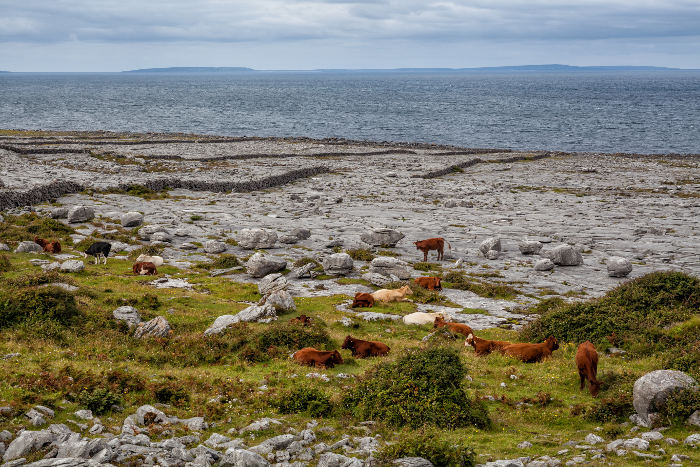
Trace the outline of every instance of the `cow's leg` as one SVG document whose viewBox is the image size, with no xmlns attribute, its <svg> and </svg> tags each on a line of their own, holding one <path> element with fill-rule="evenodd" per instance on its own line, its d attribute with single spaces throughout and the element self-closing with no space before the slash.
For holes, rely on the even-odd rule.
<svg viewBox="0 0 700 467">
<path fill-rule="evenodd" d="M 428 253 L 429 249 L 428 251 L 427 249 L 423 251 L 424 253 L 424 262 L 427 262 L 428 257 Z"/>
<path fill-rule="evenodd" d="M 583 390 L 585 386 L 586 375 L 585 374 L 583 371 L 579 370 L 580 380 L 580 390 Z"/>
</svg>

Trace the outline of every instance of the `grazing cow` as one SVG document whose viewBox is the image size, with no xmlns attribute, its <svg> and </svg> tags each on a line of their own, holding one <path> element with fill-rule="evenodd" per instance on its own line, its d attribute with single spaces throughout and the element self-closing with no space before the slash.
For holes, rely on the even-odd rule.
<svg viewBox="0 0 700 467">
<path fill-rule="evenodd" d="M 435 319 L 438 317 L 442 317 L 444 316 L 440 313 L 414 312 L 403 317 L 403 323 L 408 324 L 421 325 L 434 323 Z"/>
<path fill-rule="evenodd" d="M 102 241 L 98 241 L 89 246 L 85 253 L 82 254 L 85 256 L 90 255 L 95 257 L 95 264 L 98 264 L 103 257 L 105 265 L 107 262 L 107 258 L 111 249 L 111 244 L 107 242 Z"/>
<path fill-rule="evenodd" d="M 424 288 L 431 290 L 442 290 L 441 283 L 441 278 L 437 277 L 420 277 L 415 279 L 415 283 Z"/>
<path fill-rule="evenodd" d="M 138 262 L 149 262 L 153 263 L 156 267 L 161 267 L 164 263 L 164 259 L 160 256 L 150 256 L 143 254 L 142 254 L 135 260 Z"/>
<path fill-rule="evenodd" d="M 396 302 L 407 301 L 406 296 L 412 294 L 412 290 L 407 285 L 397 289 L 381 289 L 376 291 L 371 294 L 375 301 L 390 302 Z"/>
<path fill-rule="evenodd" d="M 318 368 L 331 368 L 335 366 L 335 364 L 344 364 L 341 354 L 337 350 L 331 351 L 320 351 L 311 347 L 307 347 L 301 349 L 293 354 L 292 357 L 295 361 L 303 365 L 314 366 Z"/>
<path fill-rule="evenodd" d="M 477 356 L 487 355 L 496 350 L 501 351 L 505 347 L 512 344 L 511 342 L 503 341 L 486 340 L 478 337 L 473 334 L 467 336 L 465 343 L 465 346 L 471 345 L 474 349 Z"/>
<path fill-rule="evenodd" d="M 438 237 L 414 242 L 416 248 L 424 253 L 424 261 L 427 261 L 428 255 L 429 250 L 437 250 L 438 256 L 437 260 L 439 261 L 443 260 L 444 254 L 444 245 L 445 241 L 444 238 Z M 447 242 L 450 249 L 451 249 L 451 245 Z"/>
<path fill-rule="evenodd" d="M 443 316 L 437 316 L 434 320 L 434 328 L 439 328 L 447 326 L 451 332 L 456 333 L 463 334 L 464 336 L 468 336 L 473 333 L 472 328 L 465 324 L 448 322 L 445 321 Z"/>
<path fill-rule="evenodd" d="M 351 308 L 362 307 L 372 307 L 375 301 L 374 297 L 369 293 L 358 292 L 355 295 Z"/>
<path fill-rule="evenodd" d="M 302 314 L 298 317 L 290 319 L 290 323 L 295 324 L 300 324 L 303 326 L 307 326 L 311 325 L 311 318 L 305 315 L 306 314 Z"/>
<path fill-rule="evenodd" d="M 575 359 L 580 378 L 580 390 L 584 389 L 587 380 L 589 384 L 589 390 L 592 396 L 596 397 L 599 391 L 601 382 L 597 378 L 597 372 L 598 354 L 594 346 L 590 341 L 586 341 L 578 346 Z"/>
<path fill-rule="evenodd" d="M 45 252 L 57 254 L 61 252 L 61 245 L 59 241 L 47 241 L 47 240 L 35 237 L 34 242 L 42 247 Z"/>
<path fill-rule="evenodd" d="M 512 344 L 505 347 L 501 350 L 505 354 L 517 358 L 527 363 L 540 362 L 551 355 L 553 351 L 559 348 L 558 342 L 554 337 L 550 336 L 543 343 L 535 344 L 526 343 L 520 344 Z"/>
<path fill-rule="evenodd" d="M 367 341 L 353 338 L 349 335 L 347 335 L 341 349 L 351 349 L 352 357 L 365 358 L 372 356 L 382 356 L 387 354 L 390 349 L 387 345 L 377 341 Z"/>
<path fill-rule="evenodd" d="M 141 275 L 157 275 L 157 270 L 155 265 L 151 262 L 138 262 L 133 265 L 132 269 L 134 274 Z"/>
</svg>

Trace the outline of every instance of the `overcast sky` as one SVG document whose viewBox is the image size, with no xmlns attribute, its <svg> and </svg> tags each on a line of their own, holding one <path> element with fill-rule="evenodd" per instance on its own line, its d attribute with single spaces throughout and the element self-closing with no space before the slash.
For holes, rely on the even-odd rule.
<svg viewBox="0 0 700 467">
<path fill-rule="evenodd" d="M 0 0 L 0 70 L 21 71 L 118 71 L 137 68 L 179 66 L 243 66 L 266 69 L 438 67 L 467 67 L 557 63 L 577 65 L 650 65 L 700 69 L 700 0 L 263 0 L 20 0 Z"/>
</svg>

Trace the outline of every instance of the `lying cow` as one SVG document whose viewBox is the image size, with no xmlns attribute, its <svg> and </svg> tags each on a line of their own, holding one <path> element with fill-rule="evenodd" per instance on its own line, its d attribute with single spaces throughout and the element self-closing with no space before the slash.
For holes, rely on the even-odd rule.
<svg viewBox="0 0 700 467">
<path fill-rule="evenodd" d="M 445 241 L 444 238 L 438 237 L 414 242 L 416 248 L 424 253 L 424 261 L 427 261 L 428 255 L 429 250 L 437 250 L 438 256 L 437 260 L 439 261 L 443 260 L 444 254 L 444 245 Z M 447 242 L 450 249 L 451 249 L 451 245 Z"/>
<path fill-rule="evenodd" d="M 597 374 L 598 354 L 594 346 L 590 341 L 586 341 L 578 346 L 575 359 L 580 378 L 580 390 L 583 390 L 588 380 L 589 385 L 589 390 L 592 396 L 596 397 L 599 391 L 601 382 L 597 378 Z"/>
<path fill-rule="evenodd" d="M 501 350 L 505 354 L 517 358 L 527 363 L 540 362 L 551 355 L 553 351 L 559 348 L 558 342 L 554 337 L 550 336 L 543 343 L 535 344 L 528 343 L 518 344 L 512 344 L 505 347 Z"/>
<path fill-rule="evenodd" d="M 456 333 L 462 334 L 467 337 L 471 334 L 473 334 L 472 328 L 465 324 L 448 322 L 444 320 L 444 318 L 442 315 L 435 318 L 434 323 L 434 328 L 448 327 L 451 332 Z"/>
<path fill-rule="evenodd" d="M 495 351 L 501 351 L 505 347 L 512 344 L 511 342 L 503 341 L 499 341 L 483 339 L 478 337 L 473 334 L 467 336 L 465 343 L 465 346 L 471 345 L 474 349 L 477 356 L 482 356 L 487 355 Z"/>
<path fill-rule="evenodd" d="M 374 297 L 369 293 L 358 292 L 355 295 L 351 308 L 364 307 L 372 307 L 375 301 Z"/>
<path fill-rule="evenodd" d="M 149 262 L 153 263 L 156 267 L 161 267 L 164 263 L 164 259 L 160 256 L 150 256 L 143 254 L 142 254 L 135 260 L 138 262 Z"/>
<path fill-rule="evenodd" d="M 412 290 L 407 285 L 397 289 L 381 289 L 376 291 L 371 294 L 375 301 L 388 302 L 386 303 L 395 302 L 407 301 L 405 297 L 408 295 L 412 294 Z"/>
<path fill-rule="evenodd" d="M 365 358 L 373 356 L 382 356 L 387 354 L 390 349 L 387 345 L 377 341 L 367 341 L 353 338 L 349 334 L 344 341 L 341 348 L 351 350 L 352 357 Z"/>
<path fill-rule="evenodd" d="M 155 265 L 151 262 L 138 262 L 133 265 L 132 269 L 134 274 L 141 275 L 157 275 L 157 269 Z"/>
<path fill-rule="evenodd" d="M 101 241 L 97 241 L 89 246 L 87 250 L 82 254 L 85 256 L 90 255 L 95 257 L 95 264 L 98 264 L 104 257 L 104 263 L 106 266 L 108 256 L 110 252 L 111 248 L 111 244 L 107 242 Z"/>
<path fill-rule="evenodd" d="M 301 349 L 293 354 L 292 357 L 295 361 L 303 365 L 314 366 L 318 368 L 333 368 L 337 364 L 344 364 L 341 354 L 337 350 L 331 351 L 320 351 L 311 347 L 307 347 Z"/>
<path fill-rule="evenodd" d="M 44 252 L 50 253 L 57 254 L 61 252 L 61 245 L 59 241 L 48 241 L 38 237 L 34 237 L 34 242 L 39 245 L 43 248 Z"/>
<path fill-rule="evenodd" d="M 295 324 L 300 324 L 303 326 L 307 326 L 311 325 L 311 318 L 304 314 L 302 314 L 298 317 L 290 319 L 290 323 Z"/>
<path fill-rule="evenodd" d="M 415 279 L 415 283 L 420 286 L 426 289 L 431 290 L 442 290 L 441 283 L 441 278 L 437 277 L 420 277 Z"/>
<path fill-rule="evenodd" d="M 434 323 L 435 319 L 438 317 L 442 317 L 444 316 L 440 313 L 414 312 L 403 317 L 403 323 L 408 324 L 421 325 Z"/>
</svg>

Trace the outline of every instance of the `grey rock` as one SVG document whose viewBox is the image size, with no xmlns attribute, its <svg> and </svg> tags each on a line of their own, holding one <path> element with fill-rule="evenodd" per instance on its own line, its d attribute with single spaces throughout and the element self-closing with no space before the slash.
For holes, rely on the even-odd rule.
<svg viewBox="0 0 700 467">
<path fill-rule="evenodd" d="M 208 429 L 208 425 L 204 418 L 205 417 L 192 417 L 192 418 L 180 420 L 182 424 L 188 427 L 189 430 L 196 431 L 202 431 Z"/>
<path fill-rule="evenodd" d="M 298 240 L 304 240 L 310 238 L 311 234 L 311 230 L 304 228 L 296 228 L 292 230 L 291 234 L 297 237 Z"/>
<path fill-rule="evenodd" d="M 700 446 L 700 434 L 698 433 L 697 433 L 689 435 L 684 441 L 685 446 L 686 445 L 693 446 L 693 447 Z"/>
<path fill-rule="evenodd" d="M 110 254 L 119 253 L 129 248 L 129 245 L 125 243 L 117 241 L 111 241 L 110 244 L 111 242 Z"/>
<path fill-rule="evenodd" d="M 377 247 L 380 246 L 394 247 L 399 241 L 405 237 L 405 235 L 393 229 L 380 229 L 364 233 L 360 236 L 361 241 L 369 245 Z"/>
<path fill-rule="evenodd" d="M 91 410 L 87 409 L 82 409 L 75 412 L 74 413 L 75 416 L 83 420 L 92 420 L 94 417 Z"/>
<path fill-rule="evenodd" d="M 8 245 L 0 242 L 0 251 L 9 251 L 10 249 Z"/>
<path fill-rule="evenodd" d="M 686 423 L 689 425 L 700 426 L 700 410 L 695 410 L 687 420 Z"/>
<path fill-rule="evenodd" d="M 15 250 L 15 253 L 39 253 L 43 252 L 43 248 L 39 245 L 32 241 L 21 241 Z"/>
<path fill-rule="evenodd" d="M 7 447 L 2 459 L 6 462 L 16 459 L 21 458 L 46 446 L 53 442 L 56 438 L 57 435 L 48 430 L 41 430 L 39 431 L 22 431 Z"/>
<path fill-rule="evenodd" d="M 479 249 L 484 256 L 486 256 L 488 251 L 492 251 L 501 252 L 502 250 L 501 239 L 498 237 L 490 237 L 481 242 Z"/>
<path fill-rule="evenodd" d="M 491 260 L 495 260 L 499 258 L 499 252 L 495 250 L 488 250 L 485 254 L 484 256 L 488 259 Z"/>
<path fill-rule="evenodd" d="M 549 259 L 551 259 L 554 264 L 561 266 L 575 266 L 583 264 L 583 258 L 580 252 L 577 251 L 573 246 L 564 244 L 566 245 L 560 245 L 548 252 Z"/>
<path fill-rule="evenodd" d="M 46 423 L 44 415 L 40 412 L 33 408 L 26 412 L 24 417 L 27 417 L 30 421 L 33 426 L 40 426 Z"/>
<path fill-rule="evenodd" d="M 171 328 L 167 320 L 163 316 L 158 316 L 147 322 L 139 324 L 133 336 L 137 338 L 152 337 L 169 337 L 171 330 Z"/>
<path fill-rule="evenodd" d="M 522 458 L 506 460 L 498 460 L 482 464 L 486 467 L 524 467 L 527 462 L 531 459 L 528 457 L 522 457 Z"/>
<path fill-rule="evenodd" d="M 585 438 L 585 442 L 589 444 L 594 445 L 605 442 L 605 440 L 601 437 L 592 433 L 589 433 Z"/>
<path fill-rule="evenodd" d="M 146 425 L 148 421 L 151 423 L 160 424 L 168 422 L 169 420 L 168 416 L 163 412 L 156 408 L 151 405 L 143 405 L 138 408 L 135 415 L 135 421 L 141 425 Z"/>
<path fill-rule="evenodd" d="M 632 439 L 627 439 L 623 441 L 622 446 L 626 449 L 635 449 L 644 451 L 649 449 L 649 442 L 641 438 L 630 438 Z"/>
<path fill-rule="evenodd" d="M 317 265 L 313 263 L 308 263 L 298 268 L 294 268 L 289 272 L 288 277 L 292 279 L 296 279 L 308 277 L 312 277 L 312 271 Z"/>
<path fill-rule="evenodd" d="M 361 278 L 367 281 L 376 286 L 381 287 L 391 282 L 392 282 L 392 278 L 379 273 L 368 272 L 362 275 Z"/>
<path fill-rule="evenodd" d="M 0 431 L 0 442 L 8 442 L 13 439 L 12 433 L 7 430 L 2 430 L 4 431 Z M 11 414 L 11 411 L 6 411 L 8 412 L 4 413 L 0 410 L 0 414 L 4 415 L 8 415 Z"/>
<path fill-rule="evenodd" d="M 292 434 L 285 434 L 277 436 L 267 439 L 258 445 L 250 448 L 250 450 L 259 454 L 267 454 L 275 451 L 284 449 L 288 446 L 294 441 L 298 440 L 298 437 Z"/>
<path fill-rule="evenodd" d="M 271 320 L 276 318 L 277 314 L 274 306 L 268 304 L 260 306 L 250 306 L 235 315 L 239 321 L 250 322 L 268 322 Z"/>
<path fill-rule="evenodd" d="M 346 253 L 337 253 L 325 257 L 322 262 L 324 271 L 326 274 L 333 275 L 345 275 L 353 271 L 353 259 Z"/>
<path fill-rule="evenodd" d="M 236 323 L 241 320 L 235 315 L 220 315 L 214 322 L 204 333 L 205 336 L 219 334 L 223 332 L 231 325 Z"/>
<path fill-rule="evenodd" d="M 406 262 L 393 257 L 380 256 L 373 259 L 370 264 L 369 273 L 380 274 L 386 277 L 394 276 L 401 280 L 408 280 L 411 276 L 411 270 Z"/>
<path fill-rule="evenodd" d="M 120 222 L 123 227 L 134 227 L 138 226 L 142 224 L 144 218 L 142 213 L 136 212 L 127 212 L 121 216 Z"/>
<path fill-rule="evenodd" d="M 138 326 L 141 322 L 141 318 L 139 314 L 137 309 L 131 306 L 121 306 L 113 311 L 113 316 L 115 319 L 125 321 L 128 325 L 130 327 Z"/>
<path fill-rule="evenodd" d="M 253 422 L 240 430 L 241 435 L 245 433 L 270 429 L 271 427 L 282 424 L 279 420 L 265 417 L 259 420 Z"/>
<path fill-rule="evenodd" d="M 657 370 L 646 374 L 638 379 L 635 383 L 633 389 L 633 405 L 636 411 L 640 416 L 645 417 L 652 413 L 659 412 L 665 405 L 666 399 L 674 390 L 694 387 L 698 386 L 697 382 L 691 377 L 683 372 L 672 370 Z"/>
<path fill-rule="evenodd" d="M 285 244 L 294 244 L 298 242 L 299 240 L 295 235 L 289 234 L 282 234 L 278 239 L 279 242 Z"/>
<path fill-rule="evenodd" d="M 205 444 L 213 448 L 215 448 L 219 445 L 230 442 L 231 438 L 225 436 L 218 433 L 212 433 L 209 438 L 205 442 Z"/>
<path fill-rule="evenodd" d="M 544 245 L 540 241 L 532 241 L 524 240 L 519 245 L 519 249 L 522 255 L 527 255 L 538 254 Z"/>
<path fill-rule="evenodd" d="M 80 260 L 67 260 L 61 264 L 60 268 L 61 272 L 76 273 L 83 271 L 85 267 L 84 262 Z"/>
<path fill-rule="evenodd" d="M 52 210 L 51 209 L 50 215 L 52 218 L 57 219 L 67 218 L 69 210 L 69 208 L 67 207 L 59 207 Z"/>
<path fill-rule="evenodd" d="M 402 457 L 393 461 L 393 464 L 399 467 L 434 467 L 433 463 L 428 460 L 421 457 Z"/>
<path fill-rule="evenodd" d="M 280 290 L 273 292 L 265 297 L 265 301 L 264 303 L 272 306 L 279 312 L 284 313 L 289 312 L 296 311 L 296 306 L 294 301 L 291 295 L 285 290 Z"/>
<path fill-rule="evenodd" d="M 243 229 L 236 238 L 239 247 L 246 249 L 256 249 L 273 248 L 277 240 L 277 234 L 273 231 L 268 231 L 261 229 Z"/>
<path fill-rule="evenodd" d="M 645 440 L 650 442 L 663 440 L 662 439 L 664 438 L 663 434 L 657 431 L 649 431 L 651 432 L 646 432 L 641 434 L 641 438 Z"/>
<path fill-rule="evenodd" d="M 186 242 L 180 245 L 180 249 L 185 250 L 196 250 L 198 247 L 192 243 Z"/>
<path fill-rule="evenodd" d="M 71 207 L 67 214 L 67 219 L 69 223 L 76 223 L 89 221 L 95 217 L 95 213 L 93 208 L 86 206 L 79 205 Z"/>
<path fill-rule="evenodd" d="M 211 254 L 216 254 L 225 252 L 227 249 L 227 245 L 226 243 L 214 240 L 209 240 L 204 243 L 203 246 L 204 251 Z"/>
<path fill-rule="evenodd" d="M 285 269 L 287 264 L 284 260 L 268 255 L 257 252 L 246 262 L 246 272 L 253 277 L 262 277 L 268 274 Z"/>
<path fill-rule="evenodd" d="M 245 449 L 229 449 L 221 459 L 219 465 L 223 467 L 266 467 L 270 465 L 263 457 L 256 453 Z"/>
<path fill-rule="evenodd" d="M 159 225 L 147 225 L 138 230 L 138 235 L 139 239 L 144 240 L 150 240 L 152 235 L 158 232 L 168 232 L 163 226 Z"/>
<path fill-rule="evenodd" d="M 278 273 L 269 274 L 264 277 L 263 278 L 258 285 L 259 292 L 262 296 L 281 290 L 285 290 L 289 285 L 288 281 L 282 274 Z"/>
<path fill-rule="evenodd" d="M 520 443 L 516 446 L 520 449 L 526 449 L 532 447 L 532 443 L 528 441 L 524 441 Z"/>
<path fill-rule="evenodd" d="M 630 261 L 625 258 L 617 256 L 612 256 L 607 259 L 606 264 L 609 277 L 625 277 L 631 273 L 632 269 L 632 265 Z"/>
<path fill-rule="evenodd" d="M 156 242 L 171 243 L 173 239 L 173 237 L 169 232 L 165 231 L 158 231 L 150 235 L 150 241 L 152 242 Z"/>
<path fill-rule="evenodd" d="M 317 466 L 320 467 L 362 467 L 363 463 L 360 459 L 352 457 L 348 457 L 343 455 L 330 452 L 326 452 L 320 456 Z"/>
</svg>

